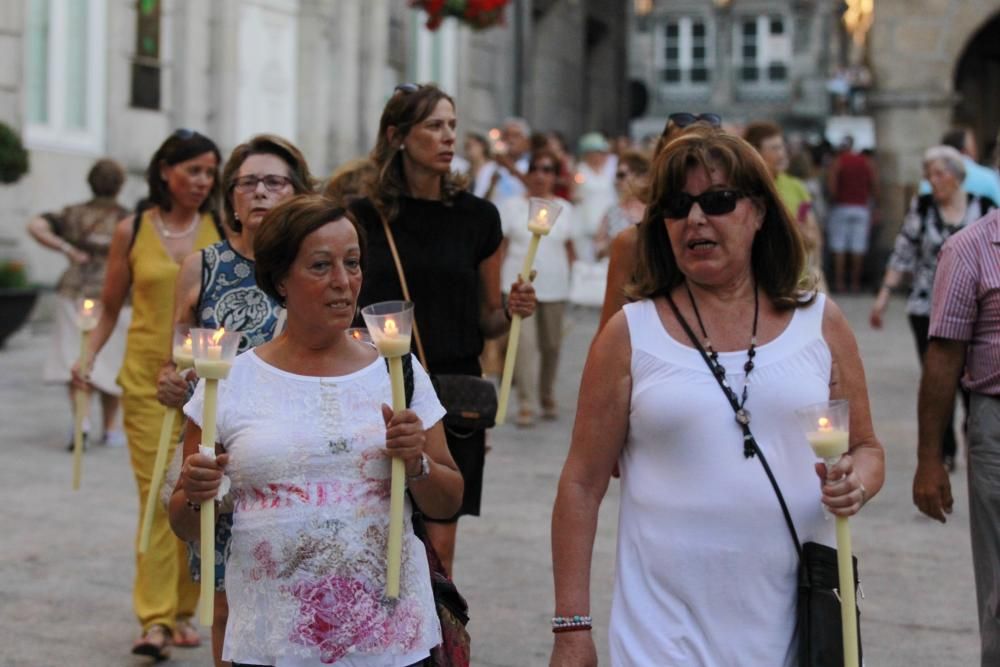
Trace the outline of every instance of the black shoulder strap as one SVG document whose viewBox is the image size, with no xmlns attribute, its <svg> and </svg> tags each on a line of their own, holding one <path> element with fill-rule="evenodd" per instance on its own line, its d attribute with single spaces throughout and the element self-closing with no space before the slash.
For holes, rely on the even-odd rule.
<svg viewBox="0 0 1000 667">
<path fill-rule="evenodd" d="M 145 212 L 151 208 L 151 205 L 148 199 L 142 198 L 138 203 L 134 212 L 132 234 L 129 244 L 128 250 L 130 251 L 136 240 L 139 230 L 142 218 Z"/>
<path fill-rule="evenodd" d="M 744 454 L 747 458 L 757 455 L 776 495 L 799 557 L 802 558 L 802 547 L 785 500 L 778 484 L 772 472 L 747 423 L 737 420 L 743 432 L 744 444 Z M 678 322 L 682 327 L 694 346 L 699 352 L 728 399 L 735 415 L 740 408 L 735 394 L 726 381 L 723 373 L 719 373 L 698 339 L 681 313 L 668 292 L 665 297 Z"/>
<path fill-rule="evenodd" d="M 414 378 L 412 360 L 412 354 L 408 353 L 402 357 L 402 361 L 404 377 L 404 386 L 405 400 L 407 407 L 411 407 L 414 391 Z M 387 357 L 385 361 L 387 372 L 389 368 L 389 361 Z"/>
</svg>

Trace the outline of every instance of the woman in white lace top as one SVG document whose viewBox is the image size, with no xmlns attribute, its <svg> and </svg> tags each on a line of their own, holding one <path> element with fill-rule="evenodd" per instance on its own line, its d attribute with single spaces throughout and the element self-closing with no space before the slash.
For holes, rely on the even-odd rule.
<svg viewBox="0 0 1000 667">
<path fill-rule="evenodd" d="M 281 336 L 238 357 L 228 378 L 220 383 L 217 424 L 221 454 L 214 460 L 197 453 L 201 429 L 189 428 L 185 438 L 186 459 L 170 505 L 172 523 L 185 539 L 197 539 L 199 503 L 216 495 L 224 472 L 230 479 L 235 510 L 232 542 L 227 559 L 227 593 L 231 607 L 222 656 L 236 665 L 402 667 L 420 663 L 441 640 L 424 547 L 412 531 L 407 507 L 399 600 L 384 598 L 391 456 L 405 460 L 410 494 L 423 510 L 437 516 L 455 513 L 462 498 L 462 480 L 446 446 L 440 419 L 444 412 L 422 367 L 413 362 L 413 395 L 410 410 L 392 413 L 389 373 L 373 347 L 344 335 L 353 320 L 361 283 L 365 241 L 354 219 L 322 197 L 303 194 L 273 209 L 254 243 L 258 284 L 287 307 L 287 325 Z M 203 384 L 184 410 L 196 426 L 202 420 Z"/>
</svg>

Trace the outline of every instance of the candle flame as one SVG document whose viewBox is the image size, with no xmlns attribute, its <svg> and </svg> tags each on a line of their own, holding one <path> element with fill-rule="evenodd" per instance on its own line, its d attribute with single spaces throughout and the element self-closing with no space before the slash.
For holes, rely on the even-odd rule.
<svg viewBox="0 0 1000 667">
<path fill-rule="evenodd" d="M 360 341 L 362 338 L 361 332 L 358 330 L 354 330 L 351 332 L 351 336 L 355 339 Z"/>
<path fill-rule="evenodd" d="M 387 318 L 385 322 L 384 331 L 385 335 L 390 336 L 395 336 L 399 334 L 398 328 L 395 322 L 392 318 Z"/>
<path fill-rule="evenodd" d="M 90 314 L 93 310 L 96 304 L 94 300 L 90 299 L 85 299 L 83 302 L 83 310 L 85 314 Z"/>
<path fill-rule="evenodd" d="M 574 179 L 577 184 L 581 184 L 585 181 L 585 177 L 582 173 L 577 173 L 574 178 Z"/>
<path fill-rule="evenodd" d="M 488 134 L 489 138 L 493 141 L 499 140 L 501 136 L 501 131 L 497 128 L 492 128 Z"/>
<path fill-rule="evenodd" d="M 547 209 L 541 209 L 538 213 L 537 217 L 537 221 L 541 223 L 545 223 L 548 213 Z"/>
<path fill-rule="evenodd" d="M 182 346 L 184 350 L 189 351 L 192 349 L 192 339 L 190 333 L 185 336 Z"/>
<path fill-rule="evenodd" d="M 829 419 L 825 417 L 820 417 L 818 421 L 818 429 L 821 431 L 832 431 L 832 426 Z"/>
<path fill-rule="evenodd" d="M 223 327 L 213 333 L 212 337 L 212 341 L 214 344 L 218 344 L 225 333 L 224 327 Z"/>
</svg>

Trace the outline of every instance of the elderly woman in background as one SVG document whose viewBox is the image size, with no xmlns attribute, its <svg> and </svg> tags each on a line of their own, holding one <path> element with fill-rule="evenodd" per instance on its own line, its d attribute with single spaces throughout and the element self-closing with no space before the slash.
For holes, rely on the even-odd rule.
<svg viewBox="0 0 1000 667">
<path fill-rule="evenodd" d="M 199 133 L 182 128 L 171 135 L 154 154 L 147 169 L 149 207 L 119 222 L 112 239 L 102 297 L 104 309 L 85 352 L 88 367 L 107 342 L 116 325 L 127 296 L 131 293 L 133 310 L 126 343 L 125 361 L 117 380 L 123 389 L 124 426 L 139 494 L 139 516 L 144 515 L 165 407 L 157 401 L 157 377 L 171 347 L 175 282 L 183 259 L 192 253 L 219 241 L 224 236 L 214 210 L 219 190 L 218 167 L 221 160 L 215 143 Z M 133 646 L 133 653 L 164 659 L 169 656 L 169 643 L 195 647 L 201 640 L 189 619 L 194 614 L 199 592 L 186 568 L 186 547 L 172 534 L 166 516 L 155 512 L 147 553 L 137 556 L 133 605 L 144 634 Z M 74 381 L 82 385 L 86 381 L 74 365 Z"/>
<path fill-rule="evenodd" d="M 241 333 L 239 353 L 271 340 L 284 324 L 285 313 L 279 302 L 259 288 L 255 280 L 254 240 L 266 215 L 273 207 L 295 195 L 312 191 L 314 182 L 302 152 L 289 141 L 274 135 L 257 135 L 234 149 L 223 170 L 224 198 L 227 220 L 234 233 L 230 237 L 187 257 L 181 267 L 174 302 L 174 321 L 178 324 L 214 329 L 223 328 Z M 195 377 L 194 370 L 182 377 L 171 360 L 161 369 L 157 395 L 164 406 L 182 408 L 189 396 L 188 380 Z M 228 611 L 225 590 L 225 562 L 216 562 L 215 597 L 213 631 L 213 653 L 217 665 L 221 665 L 222 644 Z M 222 513 L 216 523 L 216 552 L 227 553 L 233 515 Z M 196 582 L 200 576 L 200 558 L 196 548 L 189 548 L 189 564 Z"/>
<path fill-rule="evenodd" d="M 615 183 L 615 173 L 618 161 L 617 156 L 610 152 L 610 146 L 606 138 L 598 132 L 591 132 L 582 136 L 578 143 L 579 160 L 574 177 L 573 198 L 578 210 L 579 224 L 575 232 L 575 238 L 578 254 L 583 261 L 592 262 L 595 258 L 594 240 L 601 221 L 608 210 L 616 202 Z"/>
<path fill-rule="evenodd" d="M 599 507 L 616 463 L 622 472 L 615 589 L 610 622 L 611 663 L 617 665 L 684 665 L 704 667 L 743 664 L 792 667 L 796 662 L 797 551 L 759 456 L 767 458 L 801 540 L 835 544 L 833 522 L 825 520 L 824 509 L 840 516 L 852 516 L 882 487 L 884 471 L 883 451 L 873 432 L 863 368 L 852 331 L 840 309 L 822 294 L 799 289 L 805 254 L 796 228 L 782 204 L 760 156 L 743 139 L 710 130 L 694 130 L 672 141 L 654 161 L 649 207 L 640 229 L 639 263 L 630 290 L 636 300 L 614 315 L 592 346 L 584 371 L 576 422 L 553 513 L 552 540 L 557 628 L 551 665 L 580 667 L 597 664 L 589 619 L 564 621 L 589 614 L 590 563 Z M 850 400 L 850 452 L 829 468 L 818 463 L 795 418 L 796 408 L 833 399 Z M 734 399 L 741 405 L 757 443 L 748 459 L 744 433 L 714 373 L 726 378 Z"/>
<path fill-rule="evenodd" d="M 32 237 L 42 245 L 62 253 L 70 263 L 56 286 L 55 326 L 53 334 L 53 352 L 47 357 L 43 373 L 45 381 L 64 383 L 68 386 L 72 411 L 73 395 L 71 369 L 79 354 L 79 332 L 76 320 L 77 309 L 76 300 L 82 298 L 99 299 L 103 285 L 108 255 L 115 227 L 129 213 L 115 200 L 126 178 L 122 167 L 112 159 L 100 159 L 91 168 L 86 179 L 94 196 L 90 201 L 66 207 L 62 211 L 42 214 L 31 219 L 27 228 Z M 101 354 L 97 355 L 90 371 L 90 385 L 99 392 L 103 418 L 102 443 L 114 447 L 125 446 L 124 432 L 113 428 L 122 390 L 115 381 L 124 355 L 125 339 L 131 308 L 123 305 L 123 312 Z M 84 437 L 89 429 L 85 421 Z"/>
<path fill-rule="evenodd" d="M 519 351 L 515 361 L 514 380 L 520 405 L 516 420 L 517 426 L 528 427 L 534 424 L 536 407 L 540 407 L 542 418 L 551 420 L 558 419 L 558 408 L 555 396 L 555 383 L 563 334 L 563 320 L 570 287 L 570 270 L 575 257 L 572 235 L 575 223 L 575 212 L 571 204 L 553 193 L 559 166 L 558 157 L 547 148 L 531 153 L 526 178 L 527 192 L 522 196 L 514 196 L 502 202 L 499 209 L 504 237 L 502 248 L 504 257 L 501 272 L 501 284 L 515 284 L 522 269 L 533 234 L 526 228 L 529 217 L 529 198 L 535 197 L 553 200 L 563 208 L 551 233 L 542 237 L 538 246 L 535 264 L 537 273 L 535 280 L 537 304 L 534 325 L 522 327 Z"/>
<path fill-rule="evenodd" d="M 410 410 L 392 412 L 389 372 L 374 347 L 346 335 L 356 313 L 366 254 L 364 233 L 350 215 L 321 195 L 294 197 L 270 212 L 255 239 L 256 275 L 262 289 L 288 309 L 287 327 L 276 339 L 237 357 L 228 378 L 220 384 L 217 417 L 218 439 L 225 452 L 215 460 L 197 453 L 201 428 L 188 428 L 184 444 L 187 456 L 169 509 L 174 527 L 187 539 L 198 539 L 200 503 L 215 497 L 224 471 L 230 477 L 235 508 L 231 549 L 226 568 L 230 612 L 223 657 L 241 665 L 410 665 L 422 661 L 441 640 L 424 546 L 413 533 L 407 507 L 399 600 L 384 598 L 389 504 L 390 456 L 404 460 L 410 496 L 424 510 L 439 516 L 457 511 L 463 483 L 446 445 L 440 418 L 445 414 L 421 365 L 413 363 L 413 396 Z M 202 421 L 203 383 L 184 410 L 194 425 Z"/>
<path fill-rule="evenodd" d="M 404 84 L 398 87 L 384 108 L 372 157 L 380 173 L 371 195 L 350 207 L 369 236 L 370 254 L 360 305 L 403 298 L 403 290 L 386 231 L 392 235 L 415 307 L 415 325 L 421 337 L 428 373 L 482 376 L 479 359 L 485 338 L 495 338 L 507 332 L 512 314 L 531 316 L 537 303 L 531 283 L 518 282 L 510 286 L 508 304 L 503 303 L 500 280 L 502 228 L 495 206 L 465 191 L 450 170 L 455 147 L 456 110 L 453 99 L 434 85 Z M 458 518 L 463 515 L 479 515 L 485 457 L 486 430 L 446 429 L 447 444 L 464 478 L 464 496 L 460 511 L 445 515 L 425 510 L 429 538 L 448 572 L 452 572 Z"/>
<path fill-rule="evenodd" d="M 622 232 L 640 222 L 645 214 L 645 204 L 642 198 L 647 185 L 650 162 L 646 156 L 638 151 L 628 150 L 619 157 L 615 178 L 615 185 L 618 195 L 618 202 L 609 209 L 602 220 L 595 241 L 595 246 L 598 258 L 606 257 L 609 253 L 611 242 Z"/>
<path fill-rule="evenodd" d="M 987 198 L 967 193 L 962 186 L 966 171 L 962 154 L 950 146 L 941 145 L 928 149 L 924 155 L 923 168 L 925 176 L 931 185 L 932 193 L 913 197 L 888 262 L 883 281 L 870 313 L 870 322 L 873 328 L 881 329 L 892 291 L 908 273 L 912 279 L 906 310 L 915 341 L 919 360 L 922 366 L 927 348 L 931 306 L 931 296 L 939 253 L 944 242 L 961 229 L 979 219 L 998 204 Z M 944 435 L 942 453 L 943 461 L 950 472 L 954 469 L 957 450 L 954 428 L 949 428 Z"/>
</svg>

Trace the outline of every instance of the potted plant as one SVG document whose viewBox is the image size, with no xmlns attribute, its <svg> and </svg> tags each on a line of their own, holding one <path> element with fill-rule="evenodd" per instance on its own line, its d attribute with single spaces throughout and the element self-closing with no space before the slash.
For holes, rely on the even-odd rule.
<svg viewBox="0 0 1000 667">
<path fill-rule="evenodd" d="M 436 30 L 446 17 L 452 17 L 457 19 L 475 30 L 482 30 L 504 23 L 504 9 L 510 0 L 410 0 L 409 6 L 424 10 L 428 16 L 426 27 L 432 31 Z"/>
<path fill-rule="evenodd" d="M 38 289 L 28 284 L 25 266 L 21 261 L 9 259 L 0 259 L 0 347 L 2 347 L 7 338 L 21 327 L 27 321 L 38 295 Z"/>
<path fill-rule="evenodd" d="M 0 347 L 4 345 L 5 340 L 25 323 L 34 305 L 38 292 L 37 288 L 28 285 L 25 262 L 9 257 L 9 253 L 0 253 Z M 28 155 L 17 132 L 0 121 L 0 184 L 11 184 L 17 181 L 28 172 L 29 166 Z"/>
</svg>

